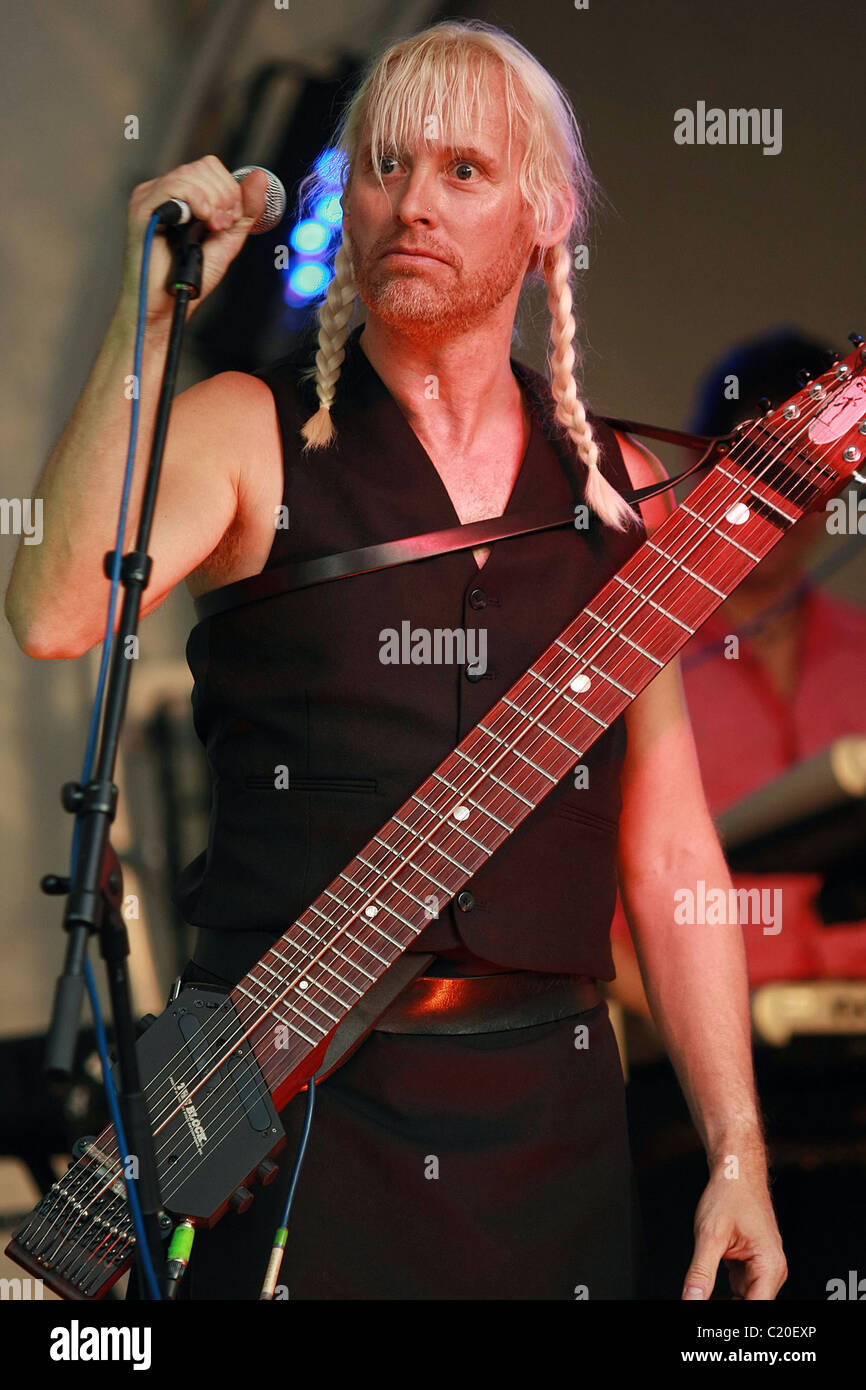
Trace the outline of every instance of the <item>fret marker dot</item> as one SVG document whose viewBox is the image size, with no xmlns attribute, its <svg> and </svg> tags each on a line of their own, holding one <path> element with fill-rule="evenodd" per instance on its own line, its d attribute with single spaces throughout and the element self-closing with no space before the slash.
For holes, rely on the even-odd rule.
<svg viewBox="0 0 866 1390">
<path fill-rule="evenodd" d="M 308 988 L 308 981 L 305 979 L 299 982 L 299 989 L 304 989 Z"/>
<path fill-rule="evenodd" d="M 570 684 L 570 690 L 577 692 L 583 692 L 590 688 L 591 680 L 586 674 L 581 674 L 573 678 Z"/>
<path fill-rule="evenodd" d="M 365 914 L 368 918 L 372 918 L 376 916 L 378 912 L 378 907 L 373 904 L 368 904 L 365 909 Z"/>
<path fill-rule="evenodd" d="M 458 805 L 453 812 L 454 819 L 458 821 L 463 821 L 468 818 L 470 812 L 469 808 L 464 805 Z"/>
<path fill-rule="evenodd" d="M 750 514 L 750 509 L 744 503 L 739 502 L 727 512 L 725 519 L 732 525 L 741 525 L 748 521 Z"/>
</svg>

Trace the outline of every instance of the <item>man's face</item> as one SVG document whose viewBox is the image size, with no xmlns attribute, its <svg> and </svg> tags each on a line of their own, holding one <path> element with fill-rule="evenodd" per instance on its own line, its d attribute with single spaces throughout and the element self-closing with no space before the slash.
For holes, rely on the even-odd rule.
<svg viewBox="0 0 866 1390">
<path fill-rule="evenodd" d="M 507 124 L 500 78 L 492 80 L 473 140 L 452 152 L 435 138 L 412 149 L 382 154 L 380 161 L 384 193 L 371 165 L 369 143 L 362 144 L 344 199 L 344 226 L 351 238 L 357 288 L 370 313 L 414 339 L 431 343 L 444 341 L 482 322 L 485 317 L 511 296 L 510 316 L 512 320 L 533 242 L 530 215 L 521 198 L 516 177 L 523 146 L 516 134 L 512 139 L 511 164 L 507 165 Z M 396 253 L 398 247 L 429 252 L 429 256 Z"/>
</svg>

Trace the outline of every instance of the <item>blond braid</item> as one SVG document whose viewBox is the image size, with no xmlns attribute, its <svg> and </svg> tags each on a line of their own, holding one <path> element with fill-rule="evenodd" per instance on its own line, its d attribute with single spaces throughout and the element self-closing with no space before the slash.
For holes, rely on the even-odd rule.
<svg viewBox="0 0 866 1390">
<path fill-rule="evenodd" d="M 603 521 L 620 531 L 639 522 L 637 515 L 602 473 L 599 464 L 599 451 L 578 392 L 573 370 L 576 356 L 574 346 L 576 326 L 572 311 L 573 299 L 570 283 L 572 261 L 565 242 L 548 250 L 542 262 L 544 277 L 549 287 L 548 304 L 552 317 L 550 334 L 552 349 L 548 359 L 552 374 L 551 390 L 556 403 L 555 418 L 567 428 L 588 471 L 585 493 L 586 501 Z"/>
<path fill-rule="evenodd" d="M 316 391 L 320 404 L 319 409 L 306 422 L 300 431 L 306 442 L 303 449 L 326 447 L 331 442 L 336 432 L 330 413 L 341 368 L 345 355 L 345 343 L 357 293 L 351 256 L 351 245 L 348 237 L 345 233 L 335 260 L 335 274 L 329 285 L 326 298 L 319 311 L 318 349 L 315 360 Z"/>
</svg>

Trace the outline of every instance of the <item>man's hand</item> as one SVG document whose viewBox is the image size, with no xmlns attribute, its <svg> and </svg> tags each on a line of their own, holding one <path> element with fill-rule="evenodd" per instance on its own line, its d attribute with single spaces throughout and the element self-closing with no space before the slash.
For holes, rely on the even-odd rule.
<svg viewBox="0 0 866 1390">
<path fill-rule="evenodd" d="M 728 1177 L 724 1165 L 719 1165 L 714 1171 L 698 1205 L 695 1220 L 695 1245 L 693 1257 L 684 1282 L 683 1300 L 708 1299 L 712 1293 L 720 1261 L 725 1260 L 734 1299 L 773 1300 L 788 1276 L 787 1264 L 766 1181 L 762 1176 Z"/>
</svg>

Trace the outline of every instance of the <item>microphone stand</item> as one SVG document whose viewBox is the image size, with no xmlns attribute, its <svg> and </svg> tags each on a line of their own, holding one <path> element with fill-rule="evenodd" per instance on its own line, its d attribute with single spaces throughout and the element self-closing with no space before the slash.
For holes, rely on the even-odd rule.
<svg viewBox="0 0 866 1390">
<path fill-rule="evenodd" d="M 75 816 L 79 829 L 79 848 L 70 877 L 48 874 L 39 883 L 47 895 L 67 894 L 63 925 L 68 934 L 64 969 L 57 982 L 44 1063 L 45 1074 L 53 1079 L 71 1076 L 85 982 L 84 968 L 89 937 L 98 932 L 108 979 L 117 1055 L 116 1076 L 118 1099 L 130 1155 L 138 1162 L 137 1186 L 148 1249 L 157 1281 L 166 1259 L 161 1241 L 171 1231 L 172 1219 L 162 1210 L 151 1121 L 141 1085 L 135 1047 L 136 1037 L 126 963 L 130 945 L 122 912 L 122 869 L 109 839 L 109 827 L 116 814 L 118 788 L 112 779 L 126 706 L 131 665 L 126 655 L 128 638 L 137 634 L 141 596 L 149 581 L 153 561 L 147 551 L 188 306 L 200 294 L 202 261 L 201 240 L 207 229 L 201 222 L 165 229 L 174 260 L 166 286 L 175 301 L 156 414 L 135 549 L 122 557 L 120 578 L 125 590 L 119 626 L 113 643 L 97 759 L 93 774 L 88 783 L 66 782 L 60 791 L 63 808 Z M 137 1244 L 139 1286 L 146 1291 L 142 1248 Z M 105 553 L 103 568 L 110 579 L 115 551 Z"/>
</svg>

